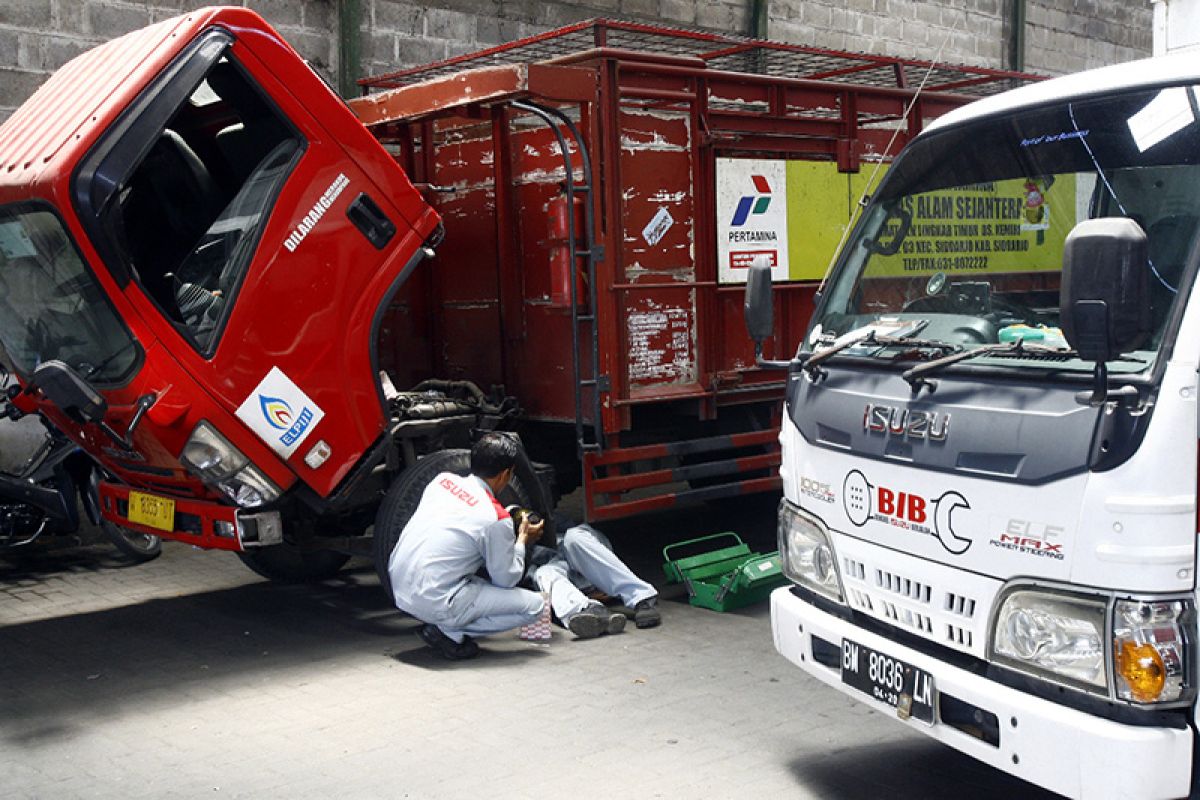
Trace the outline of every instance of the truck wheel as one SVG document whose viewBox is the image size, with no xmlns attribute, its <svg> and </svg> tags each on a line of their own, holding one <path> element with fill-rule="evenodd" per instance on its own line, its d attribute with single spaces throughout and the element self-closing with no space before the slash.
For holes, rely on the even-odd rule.
<svg viewBox="0 0 1200 800">
<path fill-rule="evenodd" d="M 350 559 L 350 555 L 330 550 L 303 551 L 294 545 L 285 543 L 236 553 L 240 560 L 255 573 L 276 583 L 290 584 L 322 581 L 334 577 Z"/>
<path fill-rule="evenodd" d="M 447 449 L 434 452 L 420 458 L 415 465 L 401 473 L 389 489 L 377 513 L 373 534 L 374 562 L 381 585 L 389 598 L 393 598 L 388 571 L 388 562 L 403 529 L 415 511 L 426 487 L 439 473 L 450 472 L 463 476 L 469 473 L 470 452 L 465 449 Z M 531 504 L 529 493 L 515 474 L 512 480 L 498 498 L 503 505 L 517 504 L 527 507 Z"/>
<path fill-rule="evenodd" d="M 162 553 L 162 539 L 158 536 L 145 534 L 113 524 L 105 520 L 102 524 L 103 531 L 115 547 L 123 554 L 137 563 L 147 562 L 156 558 Z"/>
</svg>

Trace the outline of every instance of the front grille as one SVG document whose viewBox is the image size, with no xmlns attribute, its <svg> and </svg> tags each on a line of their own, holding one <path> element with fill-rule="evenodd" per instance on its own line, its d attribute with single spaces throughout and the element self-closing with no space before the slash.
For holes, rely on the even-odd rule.
<svg viewBox="0 0 1200 800">
<path fill-rule="evenodd" d="M 842 579 L 847 603 L 852 609 L 912 634 L 955 650 L 982 656 L 978 649 L 985 640 L 987 598 L 994 595 L 993 580 L 927 562 L 875 546 L 859 539 L 843 538 L 838 543 Z"/>
</svg>

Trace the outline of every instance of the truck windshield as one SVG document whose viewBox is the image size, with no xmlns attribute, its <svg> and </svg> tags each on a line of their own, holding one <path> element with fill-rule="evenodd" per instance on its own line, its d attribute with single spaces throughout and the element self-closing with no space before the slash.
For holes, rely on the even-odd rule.
<svg viewBox="0 0 1200 800">
<path fill-rule="evenodd" d="M 110 305 L 102 289 L 87 268 L 59 218 L 47 208 L 25 206 L 0 209 L 0 340 L 15 370 L 28 377 L 41 362 L 56 359 L 64 361 L 97 385 L 121 384 L 132 372 L 140 355 L 135 342 Z"/>
<path fill-rule="evenodd" d="M 1196 87 L 1177 86 L 1046 105 L 962 124 L 917 140 L 896 162 L 839 258 L 827 295 L 807 341 L 810 348 L 852 332 L 875 327 L 894 336 L 912 332 L 967 349 L 1019 339 L 1063 350 L 1061 354 L 1039 348 L 1013 352 L 1000 348 L 969 363 L 1088 372 L 1093 366 L 1070 355 L 1059 327 L 1058 296 L 1065 238 L 1079 221 L 1099 217 L 1129 217 L 1138 223 L 1149 237 L 1149 296 L 1155 331 L 1146 347 L 1110 365 L 1114 372 L 1142 372 L 1154 362 L 1172 306 L 1189 290 L 1182 283 L 1200 219 L 1200 126 Z M 880 349 L 867 344 L 844 350 L 847 355 L 869 356 Z"/>
</svg>

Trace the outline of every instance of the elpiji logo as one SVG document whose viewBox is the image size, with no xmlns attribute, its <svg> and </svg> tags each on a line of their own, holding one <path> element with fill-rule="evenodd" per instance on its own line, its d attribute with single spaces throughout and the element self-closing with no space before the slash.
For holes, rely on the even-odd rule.
<svg viewBox="0 0 1200 800">
<path fill-rule="evenodd" d="M 769 184 L 764 176 L 755 174 L 751 176 L 757 195 L 750 195 L 741 197 L 734 214 L 732 226 L 743 226 L 751 214 L 758 215 L 765 213 L 770 205 L 771 197 L 771 190 Z"/>
<path fill-rule="evenodd" d="M 280 437 L 281 443 L 286 446 L 291 446 L 303 433 L 312 421 L 313 415 L 311 410 L 307 407 L 303 408 L 298 416 L 294 415 L 291 407 L 285 400 L 260 394 L 259 398 L 264 417 L 271 426 L 284 432 Z"/>
</svg>

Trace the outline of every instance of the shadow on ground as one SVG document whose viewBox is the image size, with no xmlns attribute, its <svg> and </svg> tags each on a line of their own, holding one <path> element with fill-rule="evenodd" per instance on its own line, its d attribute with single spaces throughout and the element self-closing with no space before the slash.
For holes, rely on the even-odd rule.
<svg viewBox="0 0 1200 800">
<path fill-rule="evenodd" d="M 0 629 L 0 717 L 6 721 L 0 737 L 41 736 L 56 727 L 55 720 L 118 715 L 136 705 L 180 695 L 183 703 L 190 692 L 220 692 L 222 680 L 266 685 L 286 671 L 369 651 L 380 653 L 422 646 L 415 634 L 417 623 L 389 606 L 370 567 L 344 571 L 337 579 L 309 586 L 279 586 L 260 581 L 224 590 L 168 597 L 96 611 L 8 625 Z"/>
<path fill-rule="evenodd" d="M 790 766 L 799 783 L 819 797 L 836 797 L 840 800 L 877 800 L 882 797 L 928 798 L 946 796 L 952 786 L 954 796 L 970 797 L 974 800 L 1050 800 L 1060 797 L 999 771 L 932 740 L 903 740 L 835 750 L 819 757 L 808 757 L 794 761 Z"/>
</svg>

